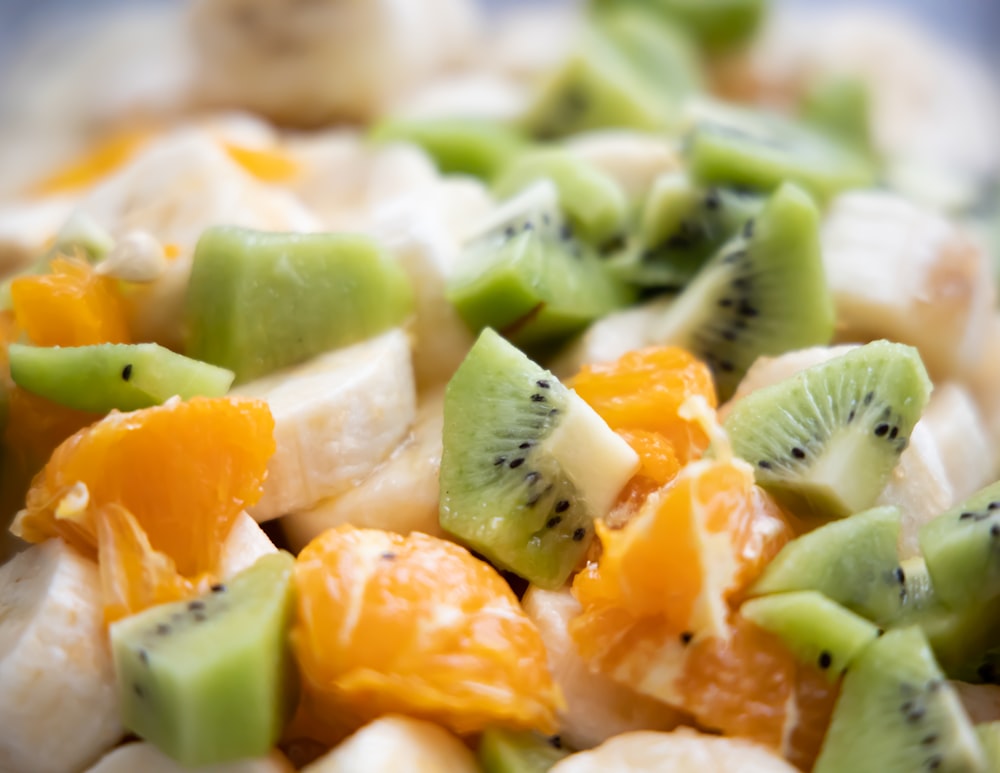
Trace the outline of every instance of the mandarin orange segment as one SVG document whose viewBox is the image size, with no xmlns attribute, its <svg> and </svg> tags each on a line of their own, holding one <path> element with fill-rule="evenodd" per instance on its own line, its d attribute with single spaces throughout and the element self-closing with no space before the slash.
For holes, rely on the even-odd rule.
<svg viewBox="0 0 1000 773">
<path fill-rule="evenodd" d="M 550 674 L 541 637 L 502 578 L 494 569 L 453 543 L 416 533 L 406 537 L 382 531 L 342 526 L 320 535 L 300 553 L 294 578 L 298 595 L 298 614 L 292 637 L 304 683 L 305 704 L 315 717 L 328 725 L 349 728 L 383 714 L 394 712 L 435 721 L 463 735 L 496 726 L 554 731 L 562 699 Z"/>
<path fill-rule="evenodd" d="M 228 155 L 247 172 L 263 182 L 284 182 L 296 176 L 299 171 L 298 164 L 291 157 L 276 149 L 255 149 L 233 144 L 226 144 L 224 147 Z"/>
<path fill-rule="evenodd" d="M 26 334 L 32 343 L 39 346 L 79 346 L 103 343 L 127 343 L 131 340 L 126 319 L 126 306 L 114 280 L 96 275 L 89 264 L 77 259 L 58 258 L 52 261 L 49 273 L 19 277 L 12 282 L 10 289 L 12 304 L 17 324 Z"/>
<path fill-rule="evenodd" d="M 149 136 L 148 131 L 130 130 L 113 135 L 96 144 L 78 158 L 32 186 L 31 192 L 37 195 L 50 195 L 75 191 L 91 186 L 115 171 L 129 161 L 147 141 Z"/>
<path fill-rule="evenodd" d="M 668 440 L 681 464 L 700 457 L 708 445 L 708 439 L 703 429 L 695 422 L 679 418 L 680 407 L 692 396 L 702 395 L 713 409 L 716 405 L 715 388 L 709 368 L 685 350 L 675 347 L 653 347 L 631 352 L 613 362 L 586 366 L 569 384 L 614 430 L 641 430 L 660 433 Z"/>
<path fill-rule="evenodd" d="M 104 505 L 119 504 L 134 516 L 153 549 L 171 557 L 181 575 L 189 578 L 214 569 L 224 540 L 240 512 L 258 500 L 268 461 L 274 450 L 273 419 L 265 402 L 231 398 L 196 398 L 184 403 L 174 399 L 160 406 L 130 413 L 114 413 L 62 442 L 33 483 L 27 495 L 26 508 L 15 521 L 14 532 L 32 543 L 60 535 L 80 549 L 93 553 L 98 543 L 95 513 Z M 59 504 L 79 483 L 86 487 L 88 502 L 81 516 L 73 521 L 58 517 Z"/>
<path fill-rule="evenodd" d="M 676 476 L 681 467 L 673 447 L 667 438 L 657 432 L 635 429 L 618 429 L 617 434 L 622 437 L 637 454 L 640 461 L 640 467 L 620 495 L 615 508 L 606 520 L 611 526 L 618 527 L 628 521 L 650 494 L 661 488 Z"/>
</svg>

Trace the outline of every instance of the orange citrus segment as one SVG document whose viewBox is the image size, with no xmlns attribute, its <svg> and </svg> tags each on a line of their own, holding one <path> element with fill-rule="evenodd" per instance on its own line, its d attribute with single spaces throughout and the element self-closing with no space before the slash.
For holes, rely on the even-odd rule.
<svg viewBox="0 0 1000 773">
<path fill-rule="evenodd" d="M 25 332 L 32 343 L 39 346 L 79 346 L 103 343 L 130 343 L 124 303 L 114 280 L 96 275 L 91 267 L 81 260 L 58 258 L 52 261 L 50 273 L 19 277 L 11 283 L 10 292 L 17 325 Z"/>
<path fill-rule="evenodd" d="M 258 500 L 268 461 L 274 450 L 273 420 L 265 402 L 228 398 L 196 398 L 186 403 L 175 399 L 163 405 L 131 413 L 114 413 L 67 439 L 56 450 L 27 493 L 26 508 L 14 523 L 15 533 L 33 543 L 59 535 L 78 548 L 93 553 L 98 543 L 95 513 L 106 505 L 119 504 L 132 514 L 154 550 L 167 554 L 184 577 L 194 577 L 215 567 L 222 543 L 240 512 Z M 81 515 L 74 522 L 58 516 L 58 506 L 77 484 L 85 485 L 88 501 Z"/>
<path fill-rule="evenodd" d="M 547 667 L 545 645 L 499 573 L 458 545 L 419 533 L 404 536 L 381 531 L 342 526 L 320 535 L 301 552 L 294 577 L 298 594 L 298 614 L 292 637 L 303 679 L 305 702 L 312 714 L 327 725 L 351 728 L 382 714 L 394 712 L 435 721 L 461 734 L 473 733 L 495 725 L 553 732 L 562 700 Z"/>
<path fill-rule="evenodd" d="M 32 186 L 31 192 L 37 195 L 47 195 L 77 191 L 95 184 L 128 162 L 145 143 L 149 136 L 148 132 L 132 130 L 116 134 L 96 144 L 76 160 Z"/>
<path fill-rule="evenodd" d="M 280 151 L 273 149 L 262 150 L 249 148 L 233 144 L 225 144 L 225 149 L 229 156 L 247 172 L 263 182 L 281 182 L 286 181 L 296 176 L 299 170 L 298 166 L 294 160 Z"/>
</svg>

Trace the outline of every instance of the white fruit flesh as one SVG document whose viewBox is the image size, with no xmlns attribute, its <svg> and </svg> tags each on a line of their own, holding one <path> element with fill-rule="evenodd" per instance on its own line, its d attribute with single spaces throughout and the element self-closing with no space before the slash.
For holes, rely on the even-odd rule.
<svg viewBox="0 0 1000 773">
<path fill-rule="evenodd" d="M 397 328 L 374 339 L 320 356 L 303 365 L 239 387 L 234 393 L 266 400 L 275 419 L 276 452 L 270 461 L 262 499 L 249 511 L 256 520 L 263 521 L 312 507 L 325 498 L 339 495 L 368 476 L 388 457 L 406 435 L 414 419 L 416 400 L 409 344 L 405 333 Z"/>
<path fill-rule="evenodd" d="M 500 121 L 516 121 L 529 107 L 530 90 L 510 77 L 494 72 L 473 70 L 446 74 L 428 83 L 414 93 L 405 95 L 390 111 L 395 116 L 412 119 L 452 118 L 456 116 L 482 118 Z"/>
<path fill-rule="evenodd" d="M 953 492 L 953 500 L 948 506 L 956 504 L 997 478 L 997 453 L 988 436 L 984 421 L 974 400 L 968 391 L 958 383 L 950 382 L 937 385 L 921 420 L 933 438 Z"/>
<path fill-rule="evenodd" d="M 987 433 L 992 443 L 1000 445 L 1000 389 L 996 388 L 1000 381 L 1000 314 L 994 312 L 987 325 L 985 346 L 982 358 L 963 375 L 964 382 L 969 388 L 980 410 Z"/>
<path fill-rule="evenodd" d="M 277 552 L 277 548 L 252 517 L 247 512 L 241 512 L 222 545 L 217 574 L 221 579 L 228 580 L 251 566 L 262 556 Z"/>
<path fill-rule="evenodd" d="M 56 539 L 27 549 L 0 568 L 0 770 L 21 773 L 66 773 L 83 769 L 115 744 L 122 735 L 114 673 L 104 630 L 98 566 Z"/>
<path fill-rule="evenodd" d="M 669 733 L 647 732 L 628 733 L 614 738 L 594 750 L 572 755 L 559 762 L 551 769 L 550 773 L 656 773 L 667 771 L 674 773 L 707 773 L 711 771 L 738 771 L 742 773 L 796 773 L 797 769 L 767 749 L 748 741 L 701 734 L 691 730 L 682 729 Z"/>
<path fill-rule="evenodd" d="M 66 220 L 73 206 L 72 199 L 65 197 L 48 197 L 37 201 L 22 201 L 6 202 L 0 209 L 0 276 L 5 276 L 27 266 L 45 251 L 47 242 Z"/>
<path fill-rule="evenodd" d="M 302 773 L 398 773 L 403 770 L 409 773 L 478 773 L 479 768 L 471 752 L 460 740 L 437 725 L 425 721 L 390 715 L 377 720 L 364 727 L 326 755 L 305 768 Z"/>
<path fill-rule="evenodd" d="M 581 611 L 580 606 L 569 590 L 548 591 L 531 586 L 521 601 L 525 612 L 538 628 L 547 652 L 550 669 L 565 698 L 566 708 L 560 715 L 559 735 L 568 747 L 580 749 L 591 748 L 618 734 L 639 730 L 672 730 L 683 721 L 684 715 L 672 708 L 649 697 L 641 695 L 603 675 L 592 671 L 588 665 L 578 654 L 568 631 L 569 621 Z"/>
<path fill-rule="evenodd" d="M 639 200 L 649 191 L 658 176 L 678 170 L 681 165 L 679 150 L 675 144 L 659 136 L 633 131 L 616 129 L 590 132 L 575 136 L 567 142 L 567 147 L 576 155 L 595 166 L 616 181 L 631 200 Z"/>
<path fill-rule="evenodd" d="M 150 743 L 131 743 L 116 749 L 104 757 L 85 773 L 186 773 L 192 770 L 169 758 Z M 246 760 L 230 763 L 197 767 L 197 773 L 293 773 L 294 769 L 285 757 L 276 751 L 265 758 Z"/>
<path fill-rule="evenodd" d="M 381 529 L 403 534 L 417 531 L 434 536 L 443 536 L 439 523 L 439 491 L 438 476 L 442 451 L 443 391 L 422 398 L 415 423 L 410 433 L 388 459 L 365 480 L 342 495 L 322 502 L 308 510 L 286 516 L 282 521 L 282 527 L 292 549 L 298 551 L 325 530 L 343 524 L 351 524 L 358 527 Z"/>
</svg>

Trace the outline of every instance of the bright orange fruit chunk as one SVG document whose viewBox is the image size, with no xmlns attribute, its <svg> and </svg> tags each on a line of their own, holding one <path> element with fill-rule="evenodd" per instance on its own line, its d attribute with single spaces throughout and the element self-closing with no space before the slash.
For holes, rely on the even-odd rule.
<svg viewBox="0 0 1000 773">
<path fill-rule="evenodd" d="M 102 566 L 102 575 L 138 579 L 148 562 L 130 565 L 146 538 L 150 548 L 172 561 L 181 577 L 194 578 L 215 569 L 224 540 L 240 512 L 258 500 L 268 461 L 274 451 L 273 420 L 266 403 L 245 399 L 223 398 L 197 398 L 184 402 L 174 399 L 160 406 L 130 413 L 113 413 L 63 442 L 30 486 L 25 509 L 14 522 L 13 532 L 34 543 L 57 535 L 90 554 L 96 553 L 101 564 L 115 563 L 115 567 Z M 129 598 L 130 588 L 117 588 L 113 598 Z M 103 549 L 113 544 L 118 547 L 112 554 Z"/>
<path fill-rule="evenodd" d="M 543 641 L 506 583 L 494 569 L 454 543 L 417 533 L 406 536 L 345 525 L 321 534 L 300 553 L 294 578 L 298 595 L 298 614 L 292 637 L 304 683 L 304 704 L 309 712 L 329 726 L 352 729 L 381 714 L 396 713 L 432 720 L 462 734 L 475 733 L 493 725 L 553 732 L 563 700 L 549 672 Z"/>
<path fill-rule="evenodd" d="M 34 185 L 31 191 L 38 195 L 48 195 L 75 191 L 86 188 L 98 182 L 128 162 L 146 142 L 149 136 L 148 132 L 133 130 L 113 135 L 96 144 L 74 161 Z"/>
<path fill-rule="evenodd" d="M 296 176 L 299 171 L 298 165 L 292 158 L 276 149 L 255 149 L 232 144 L 225 144 L 225 149 L 228 155 L 246 171 L 263 182 L 284 182 Z"/>
<path fill-rule="evenodd" d="M 39 346 L 79 346 L 103 343 L 130 343 L 125 306 L 114 280 L 96 275 L 89 265 L 82 260 L 58 258 L 53 260 L 49 273 L 19 277 L 11 283 L 10 292 L 17 325 L 25 332 L 32 343 Z"/>
</svg>

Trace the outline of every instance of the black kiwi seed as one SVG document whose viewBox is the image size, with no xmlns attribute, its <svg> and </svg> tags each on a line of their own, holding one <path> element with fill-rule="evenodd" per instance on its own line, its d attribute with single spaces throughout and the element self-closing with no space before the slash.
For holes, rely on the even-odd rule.
<svg viewBox="0 0 1000 773">
<path fill-rule="evenodd" d="M 546 389 L 551 389 L 551 383 L 546 380 L 539 380 L 535 382 L 539 388 Z"/>
<path fill-rule="evenodd" d="M 516 233 L 514 226 L 510 225 L 505 228 L 504 233 L 505 237 L 509 239 L 513 238 Z"/>
<path fill-rule="evenodd" d="M 890 431 L 889 436 L 888 436 L 890 440 L 894 440 L 897 438 L 899 430 L 897 426 L 893 426 Z"/>
<path fill-rule="evenodd" d="M 524 450 L 529 448 L 532 447 L 533 443 L 529 441 L 527 441 L 520 444 L 519 444 L 518 448 Z"/>
<path fill-rule="evenodd" d="M 927 765 L 928 770 L 938 770 L 944 762 L 940 756 L 933 756 L 928 760 Z"/>
<path fill-rule="evenodd" d="M 741 301 L 740 305 L 738 309 L 738 313 L 747 317 L 756 317 L 759 315 L 759 311 L 745 301 Z"/>
<path fill-rule="evenodd" d="M 561 238 L 567 241 L 571 240 L 573 237 L 573 230 L 570 224 L 564 223 L 560 229 L 560 234 Z"/>
<path fill-rule="evenodd" d="M 499 456 L 494 459 L 494 466 L 500 466 L 506 462 L 506 457 L 502 456 Z"/>
<path fill-rule="evenodd" d="M 579 527 L 573 532 L 572 539 L 577 542 L 581 541 L 586 537 L 586 531 L 583 527 Z"/>
<path fill-rule="evenodd" d="M 544 395 L 537 393 L 531 395 L 531 402 L 543 402 L 547 400 Z"/>
<path fill-rule="evenodd" d="M 934 745 L 938 740 L 938 734 L 929 734 L 922 739 L 921 742 L 922 745 L 929 746 Z"/>
<path fill-rule="evenodd" d="M 156 627 L 155 631 L 157 635 L 164 636 L 168 635 L 171 631 L 170 626 L 164 623 L 159 623 Z"/>
<path fill-rule="evenodd" d="M 131 377 L 133 367 L 131 363 L 125 365 L 121 373 L 121 376 L 124 381 L 129 381 Z"/>
<path fill-rule="evenodd" d="M 881 423 L 875 427 L 874 432 L 875 436 L 880 437 L 887 435 L 890 429 L 889 424 Z"/>
<path fill-rule="evenodd" d="M 832 654 L 826 651 L 822 651 L 819 656 L 818 660 L 818 664 L 820 668 L 825 670 L 829 668 L 832 664 Z"/>
<path fill-rule="evenodd" d="M 901 566 L 895 569 L 894 575 L 897 582 L 901 584 L 904 583 L 906 578 L 905 573 Z"/>
<path fill-rule="evenodd" d="M 800 460 L 805 459 L 806 455 L 804 450 L 798 447 L 791 448 L 791 453 L 793 457 Z"/>
<path fill-rule="evenodd" d="M 987 509 L 989 510 L 993 510 L 1000 509 L 1000 501 L 992 501 L 988 504 Z"/>
<path fill-rule="evenodd" d="M 546 527 L 550 529 L 554 528 L 559 525 L 562 521 L 561 516 L 554 516 L 550 517 L 546 523 Z"/>
<path fill-rule="evenodd" d="M 728 308 L 733 305 L 733 301 L 728 298 L 724 298 L 719 300 L 717 305 L 723 308 Z"/>
<path fill-rule="evenodd" d="M 188 609 L 193 612 L 201 611 L 205 609 L 205 605 L 203 601 L 197 600 L 193 600 L 188 605 Z"/>
<path fill-rule="evenodd" d="M 990 529 L 990 534 L 991 538 L 996 538 L 1000 537 L 1000 524 L 993 524 Z"/>
<path fill-rule="evenodd" d="M 509 464 L 510 469 L 515 469 L 519 467 L 524 464 L 525 460 L 523 457 L 519 457 L 512 460 Z"/>
<path fill-rule="evenodd" d="M 548 743 L 554 748 L 559 749 L 563 748 L 561 737 L 558 735 L 553 735 L 548 738 Z"/>
<path fill-rule="evenodd" d="M 222 593 L 226 591 L 226 585 L 219 583 L 210 586 L 211 593 Z"/>
<path fill-rule="evenodd" d="M 972 519 L 976 518 L 977 513 L 967 511 L 960 514 L 959 520 L 965 520 Z"/>
<path fill-rule="evenodd" d="M 908 722 L 915 723 L 922 719 L 925 715 L 925 709 L 922 707 L 914 707 L 911 711 L 907 712 L 906 717 Z"/>
<path fill-rule="evenodd" d="M 762 469 L 768 470 L 772 469 L 772 464 L 766 460 L 762 460 L 758 462 L 758 466 Z"/>
<path fill-rule="evenodd" d="M 556 505 L 554 509 L 556 513 L 562 513 L 569 509 L 571 503 L 567 500 L 560 500 Z"/>
<path fill-rule="evenodd" d="M 705 197 L 704 202 L 705 207 L 711 210 L 717 210 L 721 205 L 721 199 L 718 191 L 714 188 L 709 190 Z"/>
<path fill-rule="evenodd" d="M 693 633 L 685 631 L 680 634 L 680 640 L 683 645 L 686 646 L 691 643 L 694 637 Z"/>
<path fill-rule="evenodd" d="M 874 392 L 869 391 L 864 397 L 863 399 L 863 403 L 866 407 L 870 405 L 874 398 Z"/>
<path fill-rule="evenodd" d="M 756 224 L 754 219 L 749 219 L 746 223 L 743 228 L 743 234 L 745 238 L 749 239 L 754 236 Z"/>
<path fill-rule="evenodd" d="M 847 423 L 849 423 L 853 421 L 856 415 L 856 411 L 853 407 L 849 413 L 847 419 Z"/>
<path fill-rule="evenodd" d="M 147 651 L 144 649 L 139 649 L 137 653 L 140 661 L 145 665 L 149 665 L 149 657 Z"/>
</svg>

